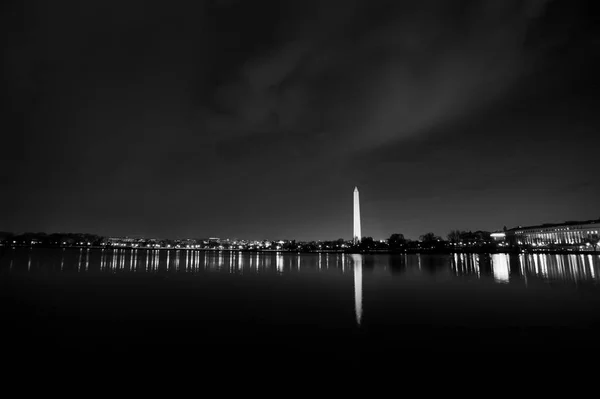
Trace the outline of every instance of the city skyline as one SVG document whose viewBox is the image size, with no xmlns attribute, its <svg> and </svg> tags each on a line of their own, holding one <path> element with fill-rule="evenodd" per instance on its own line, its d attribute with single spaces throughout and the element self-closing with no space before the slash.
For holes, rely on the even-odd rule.
<svg viewBox="0 0 600 399">
<path fill-rule="evenodd" d="M 454 229 L 445 234 L 438 235 L 434 232 L 428 232 L 422 235 L 416 240 L 401 233 L 396 232 L 385 238 L 363 236 L 361 240 L 357 240 L 356 229 L 352 239 L 342 238 L 323 240 L 298 240 L 288 237 L 252 239 L 233 237 L 186 237 L 102 236 L 91 233 L 30 232 L 20 233 L 0 231 L 0 245 L 41 245 L 60 246 L 62 240 L 63 245 L 100 246 L 112 245 L 134 247 L 189 248 L 211 248 L 211 244 L 222 244 L 233 250 L 242 249 L 246 250 L 254 248 L 294 250 L 296 244 L 310 250 L 305 244 L 316 243 L 326 244 L 325 249 L 348 249 L 361 247 L 366 250 L 372 245 L 381 249 L 391 249 L 411 243 L 433 243 L 437 241 L 451 251 L 462 249 L 455 246 L 464 242 L 478 242 L 482 244 L 503 243 L 499 246 L 481 248 L 487 250 L 510 249 L 522 250 L 520 246 L 525 245 L 529 247 L 547 247 L 552 250 L 560 250 L 570 246 L 581 247 L 589 245 L 595 252 L 600 234 L 600 218 L 588 220 L 556 222 L 525 226 L 521 225 L 489 231 L 481 230 L 460 230 Z M 380 247 L 378 243 L 385 243 L 385 247 Z M 311 249 L 322 249 L 319 245 Z"/>
</svg>

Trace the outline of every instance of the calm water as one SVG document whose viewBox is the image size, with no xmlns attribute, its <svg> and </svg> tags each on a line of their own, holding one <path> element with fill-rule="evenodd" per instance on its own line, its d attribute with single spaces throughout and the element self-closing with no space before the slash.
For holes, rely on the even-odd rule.
<svg viewBox="0 0 600 399">
<path fill-rule="evenodd" d="M 5 343 L 20 353 L 27 349 L 36 354 L 48 350 L 70 353 L 104 353 L 108 351 L 134 351 L 159 354 L 173 353 L 216 358 L 240 358 L 242 353 L 264 356 L 301 356 L 312 359 L 333 358 L 351 361 L 370 356 L 383 357 L 390 353 L 429 352 L 574 351 L 597 350 L 600 346 L 600 261 L 599 255 L 359 255 L 130 250 L 40 249 L 8 249 L 0 260 L 1 311 Z"/>
</svg>

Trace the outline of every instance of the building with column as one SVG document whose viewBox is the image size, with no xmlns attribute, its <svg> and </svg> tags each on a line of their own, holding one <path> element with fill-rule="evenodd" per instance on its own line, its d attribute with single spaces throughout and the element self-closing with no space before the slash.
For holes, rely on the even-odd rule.
<svg viewBox="0 0 600 399">
<path fill-rule="evenodd" d="M 570 221 L 562 223 L 552 224 L 546 224 L 531 226 L 520 226 L 501 232 L 493 233 L 491 237 L 500 238 L 503 232 L 505 235 L 504 239 L 508 242 L 514 245 L 538 247 L 558 246 L 563 247 L 578 247 L 585 246 L 589 240 L 600 235 L 600 219 L 595 220 L 581 221 Z"/>
</svg>

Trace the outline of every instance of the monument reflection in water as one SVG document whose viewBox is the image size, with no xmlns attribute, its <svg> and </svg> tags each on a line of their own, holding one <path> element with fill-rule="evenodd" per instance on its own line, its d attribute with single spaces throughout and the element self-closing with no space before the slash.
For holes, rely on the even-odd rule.
<svg viewBox="0 0 600 399">
<path fill-rule="evenodd" d="M 362 315 L 362 255 L 353 254 L 352 259 L 354 266 L 354 288 L 355 304 L 356 320 L 358 325 L 362 324 L 361 323 Z"/>
</svg>

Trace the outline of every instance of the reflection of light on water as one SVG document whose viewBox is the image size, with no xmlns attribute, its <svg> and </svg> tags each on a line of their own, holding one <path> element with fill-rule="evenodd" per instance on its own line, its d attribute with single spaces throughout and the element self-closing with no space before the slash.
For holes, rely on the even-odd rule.
<svg viewBox="0 0 600 399">
<path fill-rule="evenodd" d="M 480 267 L 480 259 L 476 254 L 454 253 L 452 257 L 450 258 L 451 268 L 456 276 L 465 276 L 476 275 L 479 279 L 481 274 Z"/>
<path fill-rule="evenodd" d="M 567 281 L 572 281 L 576 283 L 583 281 L 595 280 L 597 274 L 593 267 L 593 259 L 592 255 L 574 254 L 565 254 L 561 255 L 555 254 L 532 254 L 528 255 L 520 255 L 519 257 L 521 272 L 525 279 L 527 284 L 528 275 L 533 275 L 540 278 Z"/>
<path fill-rule="evenodd" d="M 527 258 L 525 258 L 523 254 L 520 254 L 519 256 L 519 260 L 521 275 L 524 276 L 524 280 L 526 288 L 528 285 L 528 279 L 527 272 L 527 268 L 525 264 Z"/>
<path fill-rule="evenodd" d="M 458 253 L 454 253 L 454 262 L 453 267 L 456 275 L 458 276 Z"/>
<path fill-rule="evenodd" d="M 547 256 L 543 256 L 542 258 L 541 256 L 541 272 L 544 277 L 546 277 L 548 276 L 547 269 L 548 271 L 547 262 Z"/>
<path fill-rule="evenodd" d="M 576 282 L 583 276 L 580 276 L 580 267 L 578 267 L 577 263 L 567 262 L 567 265 L 569 272 L 572 276 L 574 281 Z M 583 265 L 583 269 L 585 269 L 585 265 Z M 564 270 L 564 265 L 563 268 Z"/>
<path fill-rule="evenodd" d="M 581 272 L 583 275 L 583 279 L 586 280 L 588 279 L 588 270 L 585 264 L 586 263 L 579 264 L 578 259 L 576 256 L 572 262 L 571 257 L 574 255 L 570 255 L 569 258 L 569 262 L 574 264 L 576 266 L 573 266 L 577 268 L 582 271 Z M 592 274 L 591 279 L 593 279 L 593 275 Z"/>
<path fill-rule="evenodd" d="M 362 306 L 362 255 L 353 254 L 351 256 L 353 261 L 354 267 L 354 278 L 355 300 L 355 304 L 356 320 L 358 325 L 362 324 L 361 323 L 363 311 Z"/>
<path fill-rule="evenodd" d="M 223 267 L 224 263 L 224 256 L 222 252 L 220 251 L 219 250 L 218 259 L 218 264 L 217 269 L 219 270 Z"/>
<path fill-rule="evenodd" d="M 279 252 L 277 252 L 276 257 L 276 268 L 279 273 L 282 273 L 283 271 L 283 255 Z"/>
<path fill-rule="evenodd" d="M 564 271 L 566 269 L 576 269 L 577 267 L 576 262 L 574 265 L 568 257 L 565 263 L 565 261 L 562 256 L 556 255 L 551 258 L 550 267 L 547 272 L 542 276 L 546 278 L 551 277 L 554 270 Z"/>
<path fill-rule="evenodd" d="M 504 254 L 493 254 L 491 260 L 494 278 L 498 282 L 509 282 L 509 260 L 508 255 Z"/>
</svg>

